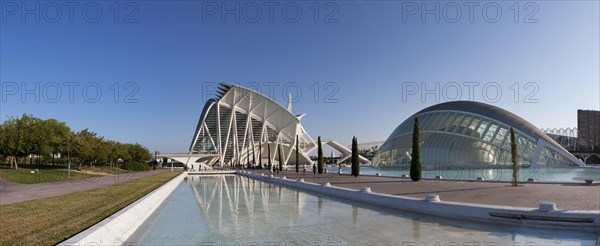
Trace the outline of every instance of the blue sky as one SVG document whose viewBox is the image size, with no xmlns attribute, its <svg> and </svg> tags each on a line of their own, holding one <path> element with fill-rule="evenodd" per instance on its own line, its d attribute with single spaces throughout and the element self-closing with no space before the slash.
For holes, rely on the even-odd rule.
<svg viewBox="0 0 600 246">
<path fill-rule="evenodd" d="M 363 1 L 284 1 L 280 2 L 250 1 L 143 1 L 123 2 L 107 1 L 85 2 L 39 1 L 17 2 L 0 1 L 0 121 L 25 113 L 44 118 L 54 118 L 67 122 L 75 131 L 88 128 L 107 138 L 125 142 L 138 142 L 153 150 L 168 152 L 187 152 L 202 107 L 216 82 L 225 82 L 252 85 L 285 105 L 286 87 L 295 99 L 294 113 L 309 113 L 302 122 L 311 135 L 348 143 L 355 134 L 360 142 L 385 140 L 397 125 L 416 111 L 437 103 L 459 98 L 490 103 L 516 113 L 541 128 L 575 127 L 577 109 L 600 109 L 599 1 L 479 2 L 429 1 L 425 2 Z M 473 8 L 470 18 L 469 3 Z"/>
</svg>

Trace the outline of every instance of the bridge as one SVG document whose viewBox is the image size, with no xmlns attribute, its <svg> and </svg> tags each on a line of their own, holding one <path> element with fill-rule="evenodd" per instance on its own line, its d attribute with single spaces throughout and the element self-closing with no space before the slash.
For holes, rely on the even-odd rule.
<svg viewBox="0 0 600 246">
<path fill-rule="evenodd" d="M 165 153 L 163 154 L 158 154 L 155 158 L 165 158 L 177 161 L 182 163 L 189 168 L 199 170 L 213 170 L 212 165 L 216 163 L 219 159 L 220 155 L 215 153 L 216 154 L 202 154 L 180 153 Z"/>
<path fill-rule="evenodd" d="M 581 160 L 587 165 L 592 165 L 597 164 L 595 165 L 600 165 L 600 152 L 593 152 L 575 151 L 571 151 L 571 155 L 572 154 L 577 158 Z"/>
<path fill-rule="evenodd" d="M 352 153 L 350 149 L 336 141 L 332 140 L 322 140 L 322 145 L 327 145 L 331 147 L 341 153 L 341 155 L 339 159 L 338 158 L 338 163 L 344 162 L 350 158 L 351 158 Z M 370 165 L 372 162 L 368 159 L 364 157 L 359 154 L 359 162 L 362 164 Z M 312 150 L 313 150 L 318 147 L 316 142 L 310 142 L 305 144 L 306 147 Z"/>
<path fill-rule="evenodd" d="M 221 155 L 217 153 L 209 154 L 201 154 L 179 153 L 162 153 L 155 156 L 158 158 L 165 158 L 173 160 L 179 162 L 183 163 L 187 167 L 191 169 L 200 170 L 212 170 L 214 164 L 217 164 L 219 160 Z M 336 141 L 332 140 L 322 140 L 322 145 L 327 145 L 331 147 L 341 153 L 341 155 L 338 162 L 343 162 L 351 158 L 352 153 L 350 149 Z M 308 149 L 311 151 L 318 147 L 316 142 L 310 142 L 300 145 L 304 149 Z M 359 160 L 361 164 L 371 165 L 371 161 L 360 155 L 359 156 Z"/>
</svg>

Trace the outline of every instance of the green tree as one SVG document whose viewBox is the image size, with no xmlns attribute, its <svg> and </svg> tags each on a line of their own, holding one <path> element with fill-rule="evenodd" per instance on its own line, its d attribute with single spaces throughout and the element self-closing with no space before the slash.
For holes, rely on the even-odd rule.
<svg viewBox="0 0 600 246">
<path fill-rule="evenodd" d="M 43 122 L 45 131 L 47 131 L 48 135 L 48 143 L 47 150 L 43 151 L 51 156 L 52 164 L 55 165 L 55 158 L 61 153 L 61 157 L 67 154 L 69 145 L 68 140 L 72 133 L 69 127 L 63 122 L 53 119 L 48 119 Z"/>
<path fill-rule="evenodd" d="M 517 146 L 515 134 L 513 129 L 511 126 L 510 130 L 511 150 L 512 171 L 512 180 L 511 184 L 516 187 L 517 186 L 518 178 L 518 171 L 519 167 L 518 163 Z"/>
<path fill-rule="evenodd" d="M 18 165 L 16 165 L 16 156 L 18 152 L 18 136 L 16 126 L 16 122 L 15 118 L 10 118 L 6 121 L 0 125 L 0 156 L 2 156 L 2 162 L 9 163 L 11 167 L 18 169 Z"/>
<path fill-rule="evenodd" d="M 354 177 L 355 177 L 359 176 L 360 172 L 359 152 L 358 147 L 357 138 L 355 137 L 354 136 L 352 140 L 352 144 L 351 167 L 351 172 Z"/>
<path fill-rule="evenodd" d="M 75 137 L 74 146 L 74 151 L 75 155 L 79 158 L 79 168 L 80 170 L 83 163 L 88 164 L 93 164 L 94 160 L 97 156 L 95 145 L 99 143 L 96 132 L 89 131 L 87 128 L 78 132 Z"/>
<path fill-rule="evenodd" d="M 109 151 L 108 146 L 106 143 L 107 140 L 104 139 L 104 137 L 98 136 L 97 137 L 93 139 L 92 148 L 94 154 L 93 155 L 92 164 L 103 164 L 108 163 L 109 155 Z"/>
<path fill-rule="evenodd" d="M 38 118 L 32 116 L 30 117 L 22 117 L 22 121 L 23 120 L 28 122 L 25 123 L 26 129 L 24 133 L 25 141 L 30 148 L 27 154 L 33 154 L 36 156 L 30 159 L 33 161 L 35 157 L 36 164 L 40 165 L 44 156 L 49 156 L 51 152 L 51 148 L 50 147 L 52 135 L 50 131 L 46 127 L 46 122 Z"/>
<path fill-rule="evenodd" d="M 17 158 L 21 153 L 20 147 L 22 144 L 17 125 L 17 119 L 13 117 L 9 117 L 2 125 L 2 135 L 0 135 L 0 141 L 2 141 L 2 154 L 6 156 L 11 166 L 18 170 Z"/>
<path fill-rule="evenodd" d="M 42 124 L 40 119 L 35 117 L 24 114 L 18 121 L 17 125 L 21 142 L 20 149 L 21 153 L 19 154 L 23 157 L 33 154 L 39 157 L 44 152 L 44 148 L 47 144 L 48 139 L 42 128 Z M 30 164 L 32 164 L 33 158 L 30 158 Z M 40 158 L 35 158 L 38 160 Z"/>
<path fill-rule="evenodd" d="M 70 178 L 71 172 L 71 168 L 73 152 L 73 142 L 75 139 L 76 135 L 71 130 L 66 137 L 66 148 L 65 152 L 67 160 L 66 160 L 68 172 L 68 178 Z"/>
<path fill-rule="evenodd" d="M 117 161 L 118 157 L 118 152 L 117 154 L 118 147 L 118 143 L 115 141 L 110 140 L 105 142 L 105 149 L 109 150 L 108 151 L 108 161 L 111 168 L 112 168 Z"/>
<path fill-rule="evenodd" d="M 116 160 L 120 159 L 124 162 L 128 162 L 132 160 L 132 157 L 129 151 L 128 150 L 129 148 L 127 144 L 125 144 L 117 142 L 116 145 L 115 158 Z"/>
<path fill-rule="evenodd" d="M 319 135 L 318 140 L 318 163 L 317 170 L 319 174 L 322 174 L 324 170 L 324 159 L 322 146 L 321 142 L 321 138 Z"/>
<path fill-rule="evenodd" d="M 38 118 L 25 114 L 23 114 L 20 118 L 10 117 L 2 124 L 3 133 L 0 137 L 0 141 L 2 142 L 2 154 L 8 158 L 11 165 L 18 169 L 18 160 L 29 156 L 30 154 L 35 155 L 35 159 L 38 164 L 41 164 L 44 160 L 41 159 L 44 157 L 50 157 L 50 155 L 53 151 L 53 146 L 57 137 L 57 133 L 55 133 L 49 125 L 55 121 L 44 121 Z M 32 161 L 34 158 L 30 158 Z M 66 131 L 68 132 L 68 127 Z"/>
<path fill-rule="evenodd" d="M 4 144 L 5 143 L 4 140 L 5 133 L 4 132 L 4 124 L 0 124 L 0 159 L 0 163 L 4 162 L 4 159 L 6 156 Z"/>
<path fill-rule="evenodd" d="M 54 166 L 56 156 L 69 157 L 67 161 L 69 164 L 71 159 L 75 159 L 80 165 L 80 169 L 82 163 L 91 164 L 112 161 L 119 158 L 141 162 L 151 159 L 152 155 L 147 149 L 139 144 L 131 145 L 122 144 L 106 140 L 90 130 L 85 129 L 75 134 L 71 130 L 66 124 L 55 119 L 50 119 L 44 120 L 28 115 L 24 114 L 20 117 L 10 117 L 0 125 L 1 132 L 0 137 L 0 155 L 4 156 L 11 164 L 17 169 L 19 160 L 25 160 L 25 157 L 31 155 L 35 158 L 29 158 L 31 164 L 33 159 L 38 164 L 44 164 L 51 159 Z"/>
<path fill-rule="evenodd" d="M 9 133 L 13 139 L 9 140 L 15 144 L 11 147 L 14 147 L 15 167 L 18 168 L 16 164 L 19 158 L 23 159 L 31 154 L 35 154 L 40 155 L 43 151 L 43 147 L 46 143 L 47 138 L 42 135 L 40 119 L 24 114 L 23 114 L 21 118 L 13 118 L 13 121 L 8 124 L 15 124 L 9 128 Z"/>
<path fill-rule="evenodd" d="M 299 144 L 298 135 L 296 135 L 296 143 L 295 160 L 295 170 L 297 174 L 299 171 Z"/>
<path fill-rule="evenodd" d="M 128 146 L 128 150 L 130 153 L 133 162 L 143 163 L 152 159 L 152 155 L 148 149 L 138 143 L 134 144 L 129 144 Z"/>
<path fill-rule="evenodd" d="M 420 159 L 419 126 L 419 122 L 417 117 L 415 117 L 413 130 L 412 145 L 411 163 L 410 170 L 410 176 L 413 181 L 419 181 L 421 178 L 421 163 Z"/>
</svg>

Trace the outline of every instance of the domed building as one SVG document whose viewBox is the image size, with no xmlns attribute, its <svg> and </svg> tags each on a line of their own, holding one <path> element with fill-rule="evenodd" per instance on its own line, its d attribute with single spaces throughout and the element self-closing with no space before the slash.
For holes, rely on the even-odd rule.
<svg viewBox="0 0 600 246">
<path fill-rule="evenodd" d="M 455 166 L 465 166 L 487 168 L 496 166 L 511 165 L 510 128 L 514 129 L 516 138 L 518 154 L 518 161 L 520 165 L 538 165 L 544 167 L 586 166 L 579 160 L 539 129 L 524 119 L 510 112 L 495 106 L 483 103 L 470 101 L 452 101 L 431 106 L 414 114 L 396 128 L 381 147 L 373 160 L 373 164 L 377 167 L 399 167 L 409 165 L 411 160 L 412 138 L 413 127 L 415 118 L 419 118 L 421 161 L 425 169 L 438 168 L 451 168 Z"/>
</svg>

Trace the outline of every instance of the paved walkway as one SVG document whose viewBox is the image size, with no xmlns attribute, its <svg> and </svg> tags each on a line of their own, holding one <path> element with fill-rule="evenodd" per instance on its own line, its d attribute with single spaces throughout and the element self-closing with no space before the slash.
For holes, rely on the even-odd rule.
<svg viewBox="0 0 600 246">
<path fill-rule="evenodd" d="M 558 209 L 579 210 L 600 210 L 600 184 L 596 183 L 589 185 L 583 183 L 563 184 L 537 184 L 533 183 L 521 184 L 517 187 L 513 187 L 508 183 L 425 180 L 414 182 L 409 179 L 366 176 L 355 177 L 348 175 L 329 174 L 315 175 L 311 172 L 303 176 L 300 171 L 299 175 L 292 171 L 286 171 L 274 176 L 285 176 L 290 179 L 304 178 L 306 182 L 320 183 L 329 182 L 334 186 L 349 188 L 358 190 L 363 187 L 371 187 L 373 192 L 421 198 L 429 194 L 438 194 L 441 200 L 447 201 L 508 206 L 537 208 L 542 201 L 551 201 L 556 203 Z M 254 173 L 269 175 L 269 170 Z"/>
<path fill-rule="evenodd" d="M 32 200 L 69 194 L 81 191 L 89 190 L 109 185 L 120 183 L 145 177 L 158 173 L 170 171 L 170 169 L 161 169 L 154 171 L 127 173 L 112 176 L 104 176 L 87 179 L 81 179 L 70 181 L 50 183 L 32 184 L 18 184 L 0 180 L 0 205 L 8 204 Z"/>
</svg>

